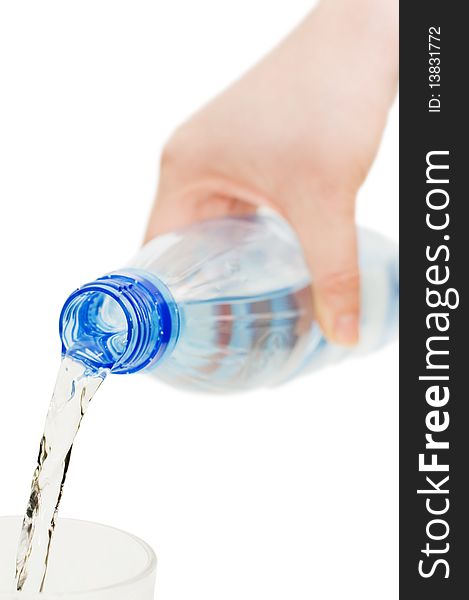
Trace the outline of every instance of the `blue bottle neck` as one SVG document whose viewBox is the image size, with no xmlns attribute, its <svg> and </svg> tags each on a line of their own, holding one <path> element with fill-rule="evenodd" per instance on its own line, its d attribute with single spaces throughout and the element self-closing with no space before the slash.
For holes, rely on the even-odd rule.
<svg viewBox="0 0 469 600">
<path fill-rule="evenodd" d="M 63 353 L 74 357 L 94 369 L 108 369 L 117 374 L 132 373 L 151 368 L 173 349 L 179 334 L 179 315 L 177 306 L 168 289 L 158 278 L 144 271 L 129 269 L 124 271 L 113 272 L 81 287 L 71 294 L 65 303 L 61 312 L 59 326 Z"/>
</svg>

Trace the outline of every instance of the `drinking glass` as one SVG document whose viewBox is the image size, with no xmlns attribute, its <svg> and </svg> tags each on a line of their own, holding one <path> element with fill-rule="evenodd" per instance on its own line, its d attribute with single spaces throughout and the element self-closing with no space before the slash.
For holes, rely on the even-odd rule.
<svg viewBox="0 0 469 600">
<path fill-rule="evenodd" d="M 14 592 L 15 556 L 21 528 L 21 519 L 14 517 L 0 517 L 0 600 L 153 600 L 156 566 L 156 558 L 154 552 L 145 542 L 130 534 L 114 528 L 90 522 L 59 518 L 52 546 L 44 593 Z"/>
</svg>

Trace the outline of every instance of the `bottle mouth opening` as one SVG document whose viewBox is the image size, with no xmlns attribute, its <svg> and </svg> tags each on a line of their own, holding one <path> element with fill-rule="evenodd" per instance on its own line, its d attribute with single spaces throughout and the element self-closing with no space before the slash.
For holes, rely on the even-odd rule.
<svg viewBox="0 0 469 600">
<path fill-rule="evenodd" d="M 93 368 L 101 368 L 113 370 L 118 367 L 126 353 L 130 340 L 133 327 L 131 316 L 122 298 L 111 289 L 104 289 L 102 285 L 97 286 L 89 285 L 85 289 L 81 288 L 71 295 L 64 306 L 60 320 L 60 334 L 62 341 L 62 352 L 83 362 Z"/>
<path fill-rule="evenodd" d="M 71 294 L 64 305 L 60 318 L 60 334 L 62 342 L 62 353 L 77 359 L 94 369 L 108 369 L 114 373 L 132 373 L 153 365 L 162 355 L 177 332 L 173 326 L 174 310 L 170 309 L 171 298 L 164 284 L 132 270 L 128 272 L 111 273 L 93 282 L 86 284 Z"/>
</svg>

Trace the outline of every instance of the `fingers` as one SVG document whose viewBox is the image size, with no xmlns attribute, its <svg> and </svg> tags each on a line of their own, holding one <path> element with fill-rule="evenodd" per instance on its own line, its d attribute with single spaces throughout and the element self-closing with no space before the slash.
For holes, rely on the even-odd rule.
<svg viewBox="0 0 469 600">
<path fill-rule="evenodd" d="M 194 138 L 182 128 L 179 133 L 170 140 L 163 153 L 160 168 L 160 179 L 155 201 L 152 208 L 144 241 L 148 241 L 157 235 L 178 229 L 202 220 L 228 216 L 252 214 L 259 205 L 265 204 L 264 196 L 239 183 L 239 178 L 229 178 L 225 175 L 221 175 L 219 171 L 231 172 L 229 166 L 224 169 L 217 169 L 216 164 L 223 163 L 218 152 L 217 160 L 207 152 L 204 139 Z"/>
<path fill-rule="evenodd" d="M 315 309 L 320 326 L 328 339 L 338 344 L 348 346 L 355 345 L 359 340 L 360 284 L 358 264 L 356 227 L 354 220 L 354 196 L 332 196 L 310 199 L 306 202 L 290 203 L 294 209 L 299 203 L 302 210 L 295 209 L 288 216 L 298 235 L 312 276 Z"/>
<path fill-rule="evenodd" d="M 252 197 L 239 198 L 237 186 L 229 185 L 222 181 L 205 178 L 198 182 L 182 187 L 165 187 L 164 182 L 164 176 L 162 172 L 162 178 L 154 205 L 153 205 L 145 237 L 145 242 L 160 234 L 179 229 L 191 224 L 208 219 L 231 216 L 238 216 L 250 214 L 256 211 L 256 205 L 260 203 L 255 201 Z"/>
<path fill-rule="evenodd" d="M 172 152 L 173 143 L 171 140 L 166 146 L 160 161 L 160 168 L 158 188 L 156 195 L 151 211 L 144 240 L 146 242 L 152 239 L 156 236 L 184 226 L 191 222 L 188 212 L 188 207 L 185 207 L 180 194 L 178 191 L 184 186 L 178 163 L 179 148 Z"/>
</svg>

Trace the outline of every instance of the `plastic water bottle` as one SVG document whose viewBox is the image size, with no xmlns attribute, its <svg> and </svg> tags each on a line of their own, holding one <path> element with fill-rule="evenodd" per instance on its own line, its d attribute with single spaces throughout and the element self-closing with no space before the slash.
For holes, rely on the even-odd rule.
<svg viewBox="0 0 469 600">
<path fill-rule="evenodd" d="M 93 368 L 108 368 L 114 373 L 148 372 L 159 379 L 179 387 L 216 392 L 240 391 L 258 386 L 278 384 L 300 374 L 351 355 L 357 355 L 379 348 L 396 333 L 398 318 L 398 261 L 396 245 L 377 234 L 362 230 L 359 235 L 359 251 L 361 275 L 361 317 L 360 342 L 355 349 L 337 347 L 325 339 L 315 319 L 312 303 L 311 280 L 298 240 L 286 222 L 275 215 L 259 213 L 253 216 L 225 218 L 202 222 L 179 231 L 158 237 L 144 246 L 127 268 L 112 272 L 77 289 L 66 301 L 60 317 L 60 332 L 63 350 Z"/>
</svg>

